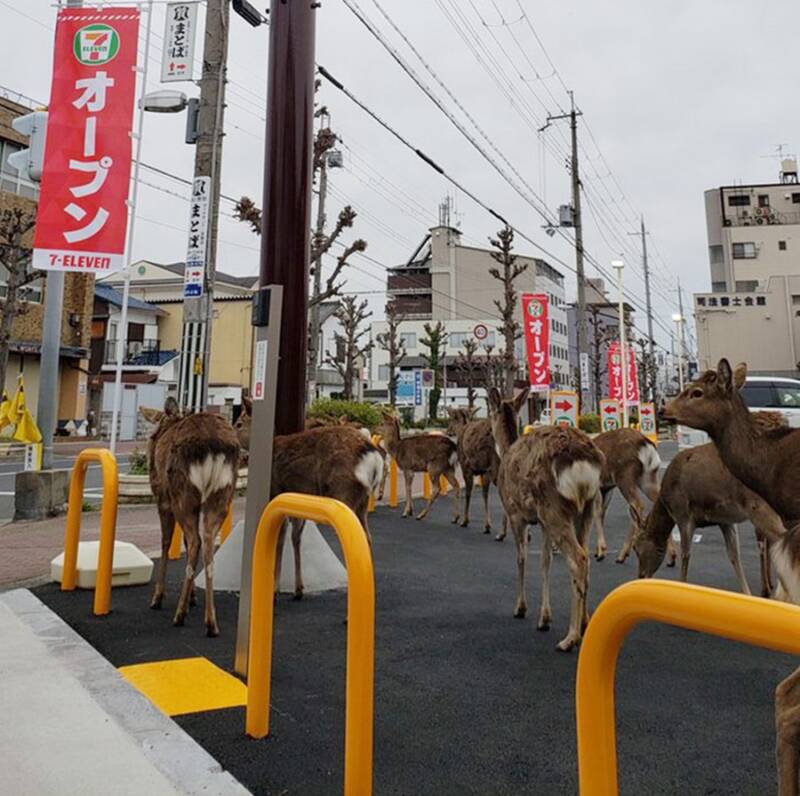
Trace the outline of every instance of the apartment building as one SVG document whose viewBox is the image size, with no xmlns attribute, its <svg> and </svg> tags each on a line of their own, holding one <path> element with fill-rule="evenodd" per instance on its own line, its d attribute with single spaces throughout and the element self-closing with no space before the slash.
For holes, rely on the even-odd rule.
<svg viewBox="0 0 800 796">
<path fill-rule="evenodd" d="M 797 375 L 800 356 L 800 187 L 796 160 L 786 157 L 782 162 L 778 182 L 749 185 L 729 185 L 706 191 L 705 198 L 711 292 L 694 295 L 694 310 L 698 343 L 700 370 L 714 366 L 720 357 L 747 362 L 752 373 Z"/>
</svg>

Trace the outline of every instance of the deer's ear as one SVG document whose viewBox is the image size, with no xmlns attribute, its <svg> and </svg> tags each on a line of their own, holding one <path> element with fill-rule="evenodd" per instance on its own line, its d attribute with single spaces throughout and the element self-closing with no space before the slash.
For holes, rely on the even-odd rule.
<svg viewBox="0 0 800 796">
<path fill-rule="evenodd" d="M 479 411 L 479 407 L 474 407 L 468 410 L 470 419 L 472 419 L 476 417 Z"/>
<path fill-rule="evenodd" d="M 522 390 L 514 397 L 513 402 L 514 409 L 518 414 L 528 397 L 529 393 L 529 387 L 526 387 Z"/>
<path fill-rule="evenodd" d="M 456 417 L 458 412 L 457 408 L 453 407 L 446 407 L 447 412 L 448 414 L 451 418 Z"/>
<path fill-rule="evenodd" d="M 747 375 L 747 364 L 742 362 L 737 365 L 734 372 L 733 382 L 736 390 L 741 390 L 745 383 Z"/>
<path fill-rule="evenodd" d="M 157 424 L 165 414 L 161 410 L 145 407 L 139 407 L 139 410 L 146 421 L 152 424 Z"/>
<path fill-rule="evenodd" d="M 733 389 L 733 374 L 729 363 L 727 359 L 724 358 L 719 361 L 717 369 L 717 377 L 719 386 L 724 393 L 731 393 Z"/>
<path fill-rule="evenodd" d="M 499 410 L 501 402 L 501 396 L 499 391 L 497 387 L 491 387 L 487 395 L 488 403 L 490 408 L 494 411 Z"/>
<path fill-rule="evenodd" d="M 245 396 L 243 396 L 242 400 L 244 412 L 248 415 L 252 415 L 252 398 Z"/>
<path fill-rule="evenodd" d="M 164 414 L 168 416 L 175 416 L 179 415 L 180 410 L 177 401 L 171 396 L 166 399 L 164 407 Z"/>
</svg>

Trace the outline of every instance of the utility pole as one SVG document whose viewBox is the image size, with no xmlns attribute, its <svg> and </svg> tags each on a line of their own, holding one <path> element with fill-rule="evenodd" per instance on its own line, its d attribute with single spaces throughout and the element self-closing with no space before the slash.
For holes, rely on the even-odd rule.
<svg viewBox="0 0 800 796">
<path fill-rule="evenodd" d="M 207 177 L 210 181 L 208 208 L 207 240 L 204 262 L 203 295 L 194 297 L 185 297 L 183 304 L 183 322 L 179 387 L 179 403 L 183 407 L 200 411 L 206 408 L 208 400 L 208 386 L 213 314 L 213 294 L 215 277 L 221 177 L 222 147 L 229 31 L 229 0 L 207 0 L 204 40 L 203 67 L 200 83 L 200 98 L 194 172 L 194 178 Z"/>
<path fill-rule="evenodd" d="M 684 314 L 682 295 L 682 291 L 679 278 L 677 284 L 679 312 L 681 317 L 680 340 L 681 355 L 682 361 L 685 356 L 686 358 L 688 369 L 688 362 L 685 327 L 686 327 L 686 318 Z"/>
<path fill-rule="evenodd" d="M 656 396 L 655 373 L 655 344 L 653 330 L 653 320 L 650 285 L 650 277 L 647 252 L 646 239 L 647 233 L 643 216 L 641 216 L 641 233 L 627 233 L 631 235 L 641 234 L 642 254 L 642 264 L 644 277 L 648 334 L 650 365 L 648 379 L 649 400 L 655 401 Z"/>
<path fill-rule="evenodd" d="M 573 218 L 573 224 L 575 231 L 575 245 L 578 307 L 577 330 L 577 342 L 579 357 L 579 364 L 577 376 L 578 384 L 578 393 L 582 400 L 581 361 L 585 359 L 587 363 L 587 371 L 589 353 L 588 342 L 584 266 L 584 253 L 582 227 L 581 196 L 580 198 L 581 185 L 579 171 L 577 127 L 577 117 L 582 115 L 581 111 L 575 109 L 574 93 L 570 90 L 571 113 L 552 116 L 548 115 L 546 124 L 538 132 L 544 131 L 553 120 L 570 119 L 571 141 L 571 171 Z M 586 389 L 590 390 L 590 385 L 586 385 Z"/>
</svg>

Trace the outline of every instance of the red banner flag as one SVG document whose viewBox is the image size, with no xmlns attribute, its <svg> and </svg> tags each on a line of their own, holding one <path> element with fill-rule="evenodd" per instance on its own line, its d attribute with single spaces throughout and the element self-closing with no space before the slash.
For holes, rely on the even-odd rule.
<svg viewBox="0 0 800 796">
<path fill-rule="evenodd" d="M 620 346 L 618 340 L 609 345 L 608 354 L 609 396 L 614 399 L 622 401 L 622 359 L 620 353 Z M 634 349 L 629 344 L 626 348 L 628 362 L 627 377 L 627 391 L 626 402 L 627 406 L 639 405 L 640 399 L 637 366 Z"/>
<path fill-rule="evenodd" d="M 135 96 L 139 17 L 138 8 L 113 7 L 102 10 L 94 8 L 64 8 L 58 14 L 47 138 L 34 245 L 33 266 L 37 269 L 104 273 L 120 269 L 123 265 L 128 219 L 128 199 L 132 154 L 132 118 Z"/>
<path fill-rule="evenodd" d="M 526 347 L 531 388 L 533 392 L 549 390 L 551 385 L 549 342 L 549 302 L 547 294 L 522 294 L 522 306 Z"/>
</svg>

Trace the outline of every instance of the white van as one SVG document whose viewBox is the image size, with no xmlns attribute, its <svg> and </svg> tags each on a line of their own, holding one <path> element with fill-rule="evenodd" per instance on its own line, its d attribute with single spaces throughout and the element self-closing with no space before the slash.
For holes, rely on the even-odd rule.
<svg viewBox="0 0 800 796">
<path fill-rule="evenodd" d="M 786 419 L 790 426 L 800 428 L 800 380 L 782 377 L 760 376 L 748 376 L 741 390 L 741 395 L 751 411 L 760 411 L 764 410 L 779 411 Z M 678 448 L 682 449 L 704 444 L 708 441 L 708 436 L 702 431 L 683 426 L 677 426 Z"/>
</svg>

